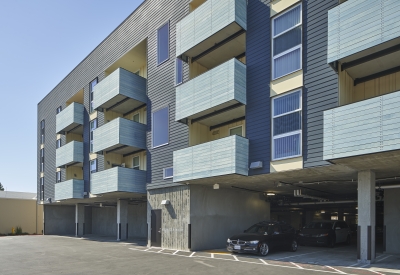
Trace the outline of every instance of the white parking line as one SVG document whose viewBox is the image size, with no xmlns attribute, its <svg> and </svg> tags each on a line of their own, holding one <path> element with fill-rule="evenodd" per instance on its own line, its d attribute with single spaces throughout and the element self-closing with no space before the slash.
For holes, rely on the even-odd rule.
<svg viewBox="0 0 400 275">
<path fill-rule="evenodd" d="M 376 261 L 377 262 L 379 262 L 386 259 L 390 257 L 392 257 L 392 255 L 390 255 L 388 256 L 383 258 Z"/>
<path fill-rule="evenodd" d="M 180 251 L 178 250 L 177 250 L 172 254 L 174 255 Z"/>
<path fill-rule="evenodd" d="M 259 259 L 260 261 L 266 265 L 269 265 L 267 262 L 262 259 Z"/>
<path fill-rule="evenodd" d="M 354 264 L 347 267 L 353 267 L 359 265 L 359 263 L 356 263 Z"/>
<path fill-rule="evenodd" d="M 344 272 L 330 266 L 326 266 L 326 267 L 331 268 L 331 269 L 336 271 L 337 272 L 341 274 L 348 274 Z"/>
<path fill-rule="evenodd" d="M 304 269 L 304 268 L 295 263 L 291 262 L 289 262 L 300 269 Z"/>
<path fill-rule="evenodd" d="M 156 253 L 160 253 L 165 249 L 161 249 L 161 250 Z"/>
<path fill-rule="evenodd" d="M 214 258 L 214 253 L 211 253 L 211 258 Z"/>
<path fill-rule="evenodd" d="M 302 256 L 312 254 L 319 253 L 323 251 L 315 251 L 317 252 L 312 252 L 308 253 L 295 255 L 281 258 L 275 259 L 272 260 L 276 260 L 274 261 L 279 260 L 290 258 Z"/>
<path fill-rule="evenodd" d="M 215 267 L 213 266 L 208 264 L 201 261 L 194 261 L 196 262 L 204 265 L 210 267 Z"/>
<path fill-rule="evenodd" d="M 232 255 L 235 260 L 238 261 L 239 261 L 237 257 L 234 255 Z"/>
<path fill-rule="evenodd" d="M 195 253 L 194 251 L 189 257 L 193 257 Z"/>
</svg>

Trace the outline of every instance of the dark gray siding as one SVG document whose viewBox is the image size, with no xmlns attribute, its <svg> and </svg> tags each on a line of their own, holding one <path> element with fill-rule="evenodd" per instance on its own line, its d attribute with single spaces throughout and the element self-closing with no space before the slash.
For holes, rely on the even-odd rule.
<svg viewBox="0 0 400 275">
<path fill-rule="evenodd" d="M 268 173 L 270 172 L 271 148 L 271 115 L 270 90 L 271 72 L 270 68 L 271 60 L 271 52 L 270 15 L 269 0 L 260 1 L 261 0 L 248 1 L 246 56 L 247 74 L 247 95 L 246 118 L 246 137 L 250 140 L 249 153 L 249 161 L 263 161 L 263 169 L 249 170 L 249 176 L 254 175 Z"/>
<path fill-rule="evenodd" d="M 323 160 L 323 111 L 338 106 L 338 76 L 334 71 L 327 63 L 327 48 L 328 16 L 328 10 L 338 5 L 338 0 L 321 0 L 317 1 L 303 1 L 303 66 L 304 78 L 303 101 L 303 155 L 305 168 L 326 165 L 330 164 Z"/>
</svg>

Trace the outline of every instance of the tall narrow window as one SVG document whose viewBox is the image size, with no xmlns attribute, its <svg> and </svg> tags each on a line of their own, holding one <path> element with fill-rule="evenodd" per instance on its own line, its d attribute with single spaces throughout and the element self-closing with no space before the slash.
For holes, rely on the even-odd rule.
<svg viewBox="0 0 400 275">
<path fill-rule="evenodd" d="M 56 148 L 60 148 L 61 146 L 61 139 L 57 139 L 56 142 Z"/>
<path fill-rule="evenodd" d="M 169 109 L 170 108 L 166 107 L 157 111 L 152 114 L 152 144 L 153 148 L 167 144 L 168 144 L 169 140 Z"/>
<path fill-rule="evenodd" d="M 175 84 L 177 85 L 182 83 L 183 81 L 183 61 L 181 59 L 177 58 L 176 57 L 176 62 L 175 66 L 176 72 L 175 70 L 176 80 Z"/>
<path fill-rule="evenodd" d="M 159 28 L 157 34 L 157 54 L 158 52 L 157 59 L 158 63 L 156 64 L 160 64 L 165 61 L 168 60 L 169 56 L 169 23 L 166 23 L 166 24 Z"/>
<path fill-rule="evenodd" d="M 301 89 L 272 99 L 272 125 L 273 139 L 272 143 L 273 153 L 272 160 L 276 160 L 294 157 L 301 156 L 301 139 L 302 119 L 301 112 L 302 108 L 301 99 Z"/>
<path fill-rule="evenodd" d="M 136 122 L 140 122 L 140 115 L 141 114 L 137 113 L 133 115 L 132 120 Z"/>
<path fill-rule="evenodd" d="M 97 159 L 93 159 L 95 160 L 91 160 L 90 163 L 90 172 L 91 174 L 97 172 Z"/>
<path fill-rule="evenodd" d="M 97 84 L 98 83 L 98 79 L 96 77 L 94 80 L 90 82 L 89 86 L 90 100 L 90 112 L 93 112 L 94 110 L 93 105 L 94 91 L 93 93 L 94 89 L 94 88 Z"/>
<path fill-rule="evenodd" d="M 41 135 L 40 138 L 40 143 L 43 144 L 44 144 L 45 140 L 45 120 L 42 120 L 40 124 L 40 131 Z"/>
<path fill-rule="evenodd" d="M 57 171 L 56 174 L 56 183 L 62 182 L 61 181 L 61 171 Z"/>
<path fill-rule="evenodd" d="M 138 156 L 134 156 L 133 159 L 133 164 L 132 168 L 136 170 L 139 170 L 140 166 L 140 157 Z"/>
<path fill-rule="evenodd" d="M 62 111 L 62 107 L 60 105 L 56 110 L 56 114 L 60 113 Z"/>
<path fill-rule="evenodd" d="M 40 172 L 44 172 L 44 148 L 43 148 L 41 149 L 40 150 Z"/>
<path fill-rule="evenodd" d="M 40 193 L 39 191 L 40 195 L 40 200 L 43 201 L 44 199 L 44 177 L 41 177 L 40 180 Z"/>
<path fill-rule="evenodd" d="M 273 80 L 301 69 L 302 65 L 302 60 L 301 56 L 302 52 L 302 6 L 301 4 L 272 19 L 272 33 L 273 43 L 272 47 L 273 57 L 272 65 L 273 69 Z"/>
<path fill-rule="evenodd" d="M 90 123 L 90 152 L 93 152 L 93 132 L 97 127 L 97 118 L 93 120 Z"/>
</svg>

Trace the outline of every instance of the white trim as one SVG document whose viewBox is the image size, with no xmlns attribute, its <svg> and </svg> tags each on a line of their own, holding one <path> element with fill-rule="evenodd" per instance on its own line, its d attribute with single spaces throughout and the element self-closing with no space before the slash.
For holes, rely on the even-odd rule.
<svg viewBox="0 0 400 275">
<path fill-rule="evenodd" d="M 169 110 L 169 105 L 166 105 L 166 106 L 159 108 L 152 112 L 151 117 L 151 143 L 152 149 L 154 149 L 162 146 L 170 144 L 169 143 L 169 131 L 170 127 L 169 116 L 170 115 Z M 161 110 L 165 109 L 166 107 L 168 111 L 168 120 L 167 118 L 168 126 L 168 141 L 166 143 L 155 146 L 154 145 L 153 135 L 154 133 L 154 113 L 155 113 Z"/>
<path fill-rule="evenodd" d="M 242 129 L 241 133 L 242 131 L 242 136 L 241 134 L 242 138 L 244 136 L 243 133 L 244 128 L 243 125 L 238 125 L 240 126 L 235 126 L 228 129 L 229 133 L 229 136 L 231 136 L 230 130 L 231 131 L 233 129 L 241 127 Z"/>
<path fill-rule="evenodd" d="M 161 65 L 162 64 L 170 59 L 170 22 L 169 20 L 163 24 L 158 28 L 157 29 L 157 58 L 156 63 L 157 61 L 157 66 Z M 164 60 L 160 62 L 159 61 L 159 38 L 158 40 L 159 31 L 161 28 L 165 26 L 166 24 L 168 27 L 168 43 L 167 41 L 168 49 L 168 57 Z"/>
<path fill-rule="evenodd" d="M 173 167 L 166 167 L 168 168 L 163 168 L 163 179 L 168 179 L 173 178 L 173 175 L 168 177 L 165 176 L 165 170 L 168 169 L 172 169 L 173 171 Z"/>
</svg>

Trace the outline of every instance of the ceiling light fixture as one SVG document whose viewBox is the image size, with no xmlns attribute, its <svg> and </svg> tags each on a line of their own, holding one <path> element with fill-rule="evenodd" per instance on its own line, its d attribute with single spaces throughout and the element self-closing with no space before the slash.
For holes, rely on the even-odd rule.
<svg viewBox="0 0 400 275">
<path fill-rule="evenodd" d="M 267 193 L 267 196 L 275 196 L 275 193 Z"/>
</svg>

